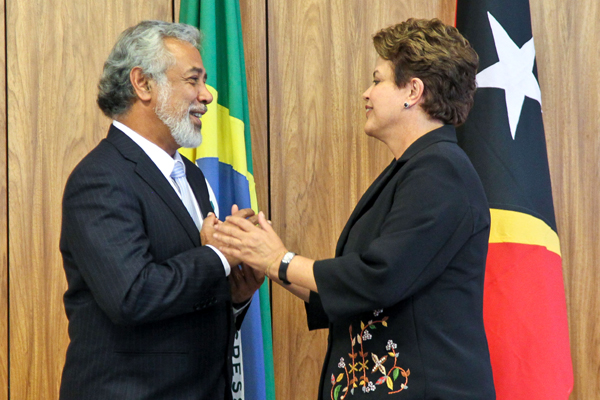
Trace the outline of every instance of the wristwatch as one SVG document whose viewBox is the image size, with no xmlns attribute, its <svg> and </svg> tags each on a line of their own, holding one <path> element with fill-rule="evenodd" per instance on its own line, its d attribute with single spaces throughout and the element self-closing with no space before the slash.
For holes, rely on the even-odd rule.
<svg viewBox="0 0 600 400">
<path fill-rule="evenodd" d="M 292 252 L 287 252 L 283 257 L 279 267 L 278 276 L 279 280 L 281 280 L 283 284 L 289 285 L 290 283 L 287 279 L 287 270 L 291 261 L 296 254 Z"/>
</svg>

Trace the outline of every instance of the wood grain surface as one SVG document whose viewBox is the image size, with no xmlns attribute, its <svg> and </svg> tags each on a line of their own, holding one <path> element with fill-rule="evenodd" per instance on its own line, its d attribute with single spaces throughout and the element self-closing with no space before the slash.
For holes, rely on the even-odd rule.
<svg viewBox="0 0 600 400">
<path fill-rule="evenodd" d="M 8 399 L 8 374 L 9 370 L 8 343 L 8 232 L 8 224 L 7 169 L 7 140 L 6 117 L 6 91 L 5 89 L 0 92 L 0 399 Z M 0 2 L 0 48 L 5 48 L 5 0 Z M 6 65 L 5 52 L 0 53 L 0 65 L 1 71 L 6 71 Z M 0 88 L 6 88 L 5 73 L 0 73 Z"/>
<path fill-rule="evenodd" d="M 259 210 L 263 210 L 268 214 L 269 207 L 268 144 L 268 112 L 267 89 L 267 56 L 266 5 L 265 1 L 245 0 L 240 0 L 240 4 L 246 69 L 251 130 L 252 140 L 253 170 L 256 186 L 258 204 Z"/>
<path fill-rule="evenodd" d="M 600 168 L 600 74 L 599 70 L 600 50 L 598 43 L 600 39 L 600 3 L 592 0 L 570 2 L 530 0 L 539 79 L 542 92 L 542 105 L 553 190 L 553 197 L 562 252 L 563 268 L 569 318 L 570 336 L 575 382 L 571 400 L 600 400 L 600 267 Z"/>
<path fill-rule="evenodd" d="M 105 136 L 110 121 L 102 115 L 96 105 L 97 85 L 104 61 L 121 31 L 143 19 L 172 19 L 172 4 L 171 0 L 78 2 L 62 0 L 8 1 L 7 6 L 7 48 L 9 200 L 10 330 L 10 383 L 11 399 L 56 399 L 68 340 L 66 319 L 62 299 L 66 283 L 58 246 L 59 241 L 62 193 L 66 179 L 77 162 Z"/>
</svg>

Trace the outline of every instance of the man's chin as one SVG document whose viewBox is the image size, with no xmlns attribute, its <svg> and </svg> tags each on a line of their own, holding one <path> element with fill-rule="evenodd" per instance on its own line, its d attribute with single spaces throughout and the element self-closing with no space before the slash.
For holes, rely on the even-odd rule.
<svg viewBox="0 0 600 400">
<path fill-rule="evenodd" d="M 199 147 L 202 142 L 202 138 L 201 127 L 193 124 L 182 126 L 181 122 L 175 126 L 171 128 L 171 135 L 175 141 L 180 147 L 189 148 L 194 148 Z"/>
<path fill-rule="evenodd" d="M 202 137 L 199 133 L 198 135 L 193 137 L 194 138 L 187 138 L 183 140 L 176 140 L 178 144 L 182 147 L 187 148 L 195 148 L 201 145 L 202 141 Z"/>
</svg>

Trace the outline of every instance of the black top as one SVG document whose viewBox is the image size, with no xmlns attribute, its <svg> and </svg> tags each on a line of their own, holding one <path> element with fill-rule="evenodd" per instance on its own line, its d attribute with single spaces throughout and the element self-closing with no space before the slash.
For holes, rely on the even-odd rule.
<svg viewBox="0 0 600 400">
<path fill-rule="evenodd" d="M 339 238 L 335 258 L 315 262 L 314 272 L 319 294 L 311 293 L 307 310 L 309 329 L 330 327 L 329 344 L 321 378 L 320 399 L 496 399 L 483 320 L 483 286 L 490 225 L 489 208 L 480 180 L 467 156 L 457 145 L 454 126 L 444 126 L 421 137 L 408 148 L 399 160 L 394 160 L 375 181 L 360 200 Z"/>
</svg>

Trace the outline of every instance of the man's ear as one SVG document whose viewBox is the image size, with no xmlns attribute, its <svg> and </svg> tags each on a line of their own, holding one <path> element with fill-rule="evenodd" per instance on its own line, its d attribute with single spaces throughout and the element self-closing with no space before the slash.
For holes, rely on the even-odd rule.
<svg viewBox="0 0 600 400">
<path fill-rule="evenodd" d="M 145 75 L 140 67 L 134 67 L 130 72 L 130 81 L 137 96 L 141 101 L 150 101 L 152 98 L 152 90 L 154 82 L 152 81 Z"/>
</svg>

